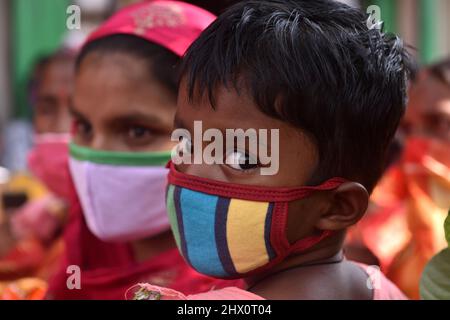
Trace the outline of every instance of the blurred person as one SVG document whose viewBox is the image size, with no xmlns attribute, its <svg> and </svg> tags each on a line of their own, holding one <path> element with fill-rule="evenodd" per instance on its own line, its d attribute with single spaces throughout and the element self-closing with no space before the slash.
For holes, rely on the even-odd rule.
<svg viewBox="0 0 450 320">
<path fill-rule="evenodd" d="M 34 128 L 34 145 L 28 154 L 28 169 L 32 174 L 18 172 L 14 174 L 7 187 L 9 194 L 14 195 L 24 194 L 28 201 L 19 207 L 15 206 L 9 210 L 7 223 L 3 226 L 2 236 L 9 239 L 9 248 L 2 253 L 0 263 L 0 280 L 13 280 L 24 277 L 37 277 L 46 280 L 54 273 L 63 247 L 59 234 L 64 224 L 67 212 L 69 175 L 68 168 L 68 144 L 71 119 L 68 103 L 72 95 L 74 75 L 75 53 L 71 50 L 63 49 L 44 57 L 37 62 L 31 76 L 28 95 L 32 111 L 32 120 Z"/>
<path fill-rule="evenodd" d="M 410 298 L 419 299 L 419 279 L 425 265 L 431 257 L 445 247 L 442 225 L 450 204 L 450 61 L 448 59 L 430 66 L 423 67 L 416 75 L 409 90 L 409 103 L 397 134 L 397 140 L 401 146 L 399 158 L 387 170 L 374 191 L 368 213 L 353 234 L 358 233 L 363 241 L 379 260 L 382 269 Z"/>
<path fill-rule="evenodd" d="M 446 247 L 444 232 L 442 226 L 450 206 L 450 59 L 425 68 L 419 73 L 410 90 L 410 102 L 402 124 L 403 134 L 405 135 L 403 155 L 399 166 L 401 171 L 400 178 L 396 181 L 402 183 L 398 190 L 404 206 L 406 220 L 410 238 L 395 256 L 388 270 L 388 276 L 411 297 L 419 299 L 419 280 L 426 263 L 434 255 Z"/>
<path fill-rule="evenodd" d="M 170 139 L 176 107 L 177 87 L 177 66 L 183 53 L 191 43 L 215 18 L 213 14 L 192 5 L 175 1 L 151 1 L 124 7 L 89 36 L 77 59 L 75 91 L 71 108 L 74 118 L 73 138 L 70 148 L 70 168 L 75 187 L 68 225 L 65 231 L 66 255 L 63 267 L 51 282 L 48 299 L 123 299 L 128 289 L 139 282 L 152 282 L 171 287 L 186 293 L 206 291 L 223 283 L 199 274 L 189 267 L 178 252 L 170 228 L 165 206 L 165 184 L 167 170 L 164 166 L 170 158 L 170 151 L 174 144 Z M 81 274 L 79 290 L 70 290 L 67 286 L 67 268 L 71 265 L 79 266 Z"/>
<path fill-rule="evenodd" d="M 34 131 L 38 134 L 49 133 L 69 133 L 71 126 L 71 115 L 69 109 L 69 102 L 73 92 L 74 62 L 76 54 L 73 50 L 63 49 L 53 54 L 40 59 L 36 65 L 29 86 L 29 99 L 32 106 L 33 124 Z"/>
<path fill-rule="evenodd" d="M 9 122 L 5 129 L 4 136 L 4 142 L 5 148 L 3 158 L 4 165 L 13 172 L 19 172 L 27 170 L 26 154 L 33 145 L 33 134 L 48 133 L 67 133 L 70 129 L 70 115 L 68 107 L 68 100 L 71 94 L 73 82 L 73 67 L 74 53 L 72 49 L 61 49 L 54 53 L 42 57 L 38 59 L 33 68 L 28 85 L 28 102 L 31 107 L 32 119 L 31 125 L 26 121 L 17 119 Z"/>
<path fill-rule="evenodd" d="M 422 136 L 439 139 L 444 142 L 450 143 L 450 57 L 445 60 L 424 68 L 419 72 L 410 91 L 409 100 L 410 100 L 407 111 L 401 125 L 401 133 L 406 136 Z"/>
<path fill-rule="evenodd" d="M 28 169 L 50 192 L 46 196 L 40 197 L 40 201 L 33 201 L 18 214 L 14 215 L 14 226 L 17 226 L 16 231 L 23 237 L 28 233 L 33 233 L 43 240 L 46 241 L 52 238 L 54 233 L 64 219 L 64 214 L 61 213 L 68 204 L 69 175 L 68 168 L 68 145 L 72 121 L 68 103 L 73 95 L 74 71 L 76 52 L 70 49 L 62 49 L 39 60 L 35 67 L 29 86 L 29 98 L 32 109 L 32 119 L 34 131 L 34 145 L 28 154 Z M 49 211 L 61 216 L 55 217 L 53 213 L 49 215 Z M 33 223 L 33 221 L 39 221 L 42 223 Z"/>
</svg>

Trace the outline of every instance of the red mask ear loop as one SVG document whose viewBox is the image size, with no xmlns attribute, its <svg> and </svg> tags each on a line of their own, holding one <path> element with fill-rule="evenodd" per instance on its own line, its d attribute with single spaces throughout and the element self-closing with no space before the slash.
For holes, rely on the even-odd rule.
<svg viewBox="0 0 450 320">
<path fill-rule="evenodd" d="M 310 236 L 299 240 L 290 247 L 289 252 L 290 253 L 299 253 L 304 251 L 314 246 L 323 240 L 333 235 L 335 232 L 331 230 L 322 230 L 320 235 Z"/>
<path fill-rule="evenodd" d="M 300 253 L 312 247 L 323 240 L 329 237 L 335 233 L 335 231 L 328 230 L 324 230 L 318 235 L 311 236 L 301 239 L 297 241 L 291 245 L 288 240 L 286 233 L 287 227 L 288 207 L 288 203 L 284 202 L 276 203 L 273 212 L 272 223 L 271 242 L 278 255 L 285 257 L 293 253 Z"/>
</svg>

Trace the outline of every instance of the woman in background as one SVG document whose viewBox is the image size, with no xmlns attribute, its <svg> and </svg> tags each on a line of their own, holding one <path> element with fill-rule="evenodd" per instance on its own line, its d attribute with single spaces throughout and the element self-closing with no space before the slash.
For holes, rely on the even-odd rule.
<svg viewBox="0 0 450 320">
<path fill-rule="evenodd" d="M 73 93 L 74 71 L 76 52 L 70 49 L 63 48 L 40 59 L 33 68 L 28 95 L 31 106 L 34 136 L 34 145 L 28 155 L 28 173 L 16 172 L 6 187 L 6 195 L 3 200 L 7 211 L 7 219 L 0 232 L 1 241 L 0 256 L 0 283 L 0 299 L 37 298 L 45 293 L 48 277 L 56 271 L 63 249 L 63 242 L 60 236 L 67 215 L 69 174 L 67 162 L 69 134 L 71 123 L 71 116 L 69 110 L 69 102 Z"/>
<path fill-rule="evenodd" d="M 65 233 L 67 251 L 65 263 L 51 285 L 48 297 L 55 299 L 123 299 L 128 288 L 139 282 L 153 282 L 188 293 L 207 291 L 223 283 L 197 273 L 186 264 L 178 252 L 171 232 L 165 206 L 166 170 L 165 165 L 170 158 L 170 152 L 175 143 L 170 140 L 175 112 L 178 83 L 177 64 L 187 48 L 195 39 L 215 18 L 213 14 L 192 5 L 175 1 L 152 1 L 125 7 L 106 22 L 88 38 L 78 57 L 76 69 L 76 82 L 72 108 L 74 118 L 73 139 L 70 149 L 70 167 L 75 186 L 69 223 Z M 67 274 L 68 266 L 79 266 L 79 274 Z M 72 284 L 77 289 L 71 290 L 67 285 L 68 276 Z"/>
</svg>

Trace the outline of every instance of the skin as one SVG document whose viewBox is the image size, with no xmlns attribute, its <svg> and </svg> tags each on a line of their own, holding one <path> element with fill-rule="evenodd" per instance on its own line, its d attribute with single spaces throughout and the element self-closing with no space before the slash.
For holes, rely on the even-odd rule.
<svg viewBox="0 0 450 320">
<path fill-rule="evenodd" d="M 407 110 L 401 125 L 404 133 L 418 135 L 425 135 L 437 138 L 450 144 L 450 90 L 449 86 L 433 76 L 428 70 L 424 69 L 418 75 L 416 80 L 412 85 L 409 94 L 409 101 Z"/>
<path fill-rule="evenodd" d="M 149 75 L 147 63 L 127 54 L 119 53 L 106 55 L 93 52 L 84 58 L 76 75 L 75 92 L 71 109 L 75 120 L 74 137 L 74 142 L 80 145 L 98 150 L 135 152 L 164 151 L 171 150 L 174 143 L 170 141 L 176 104 L 176 96 Z M 143 261 L 176 246 L 170 230 L 157 236 L 145 239 L 141 239 L 132 243 L 136 260 Z"/>
<path fill-rule="evenodd" d="M 33 123 L 36 133 L 67 133 L 70 131 L 71 119 L 69 108 L 69 102 L 73 93 L 74 73 L 73 67 L 74 61 L 66 59 L 55 59 L 47 64 L 43 69 L 40 78 L 39 84 L 36 89 L 36 101 L 34 107 Z"/>
<path fill-rule="evenodd" d="M 267 299 L 371 299 L 372 293 L 366 286 L 367 276 L 361 269 L 346 261 L 339 262 L 342 257 L 342 244 L 346 228 L 356 223 L 365 212 L 368 202 L 368 193 L 362 185 L 349 181 L 333 191 L 318 192 L 307 198 L 289 203 L 287 238 L 292 244 L 297 240 L 316 234 L 320 230 L 336 230 L 335 235 L 324 240 L 304 253 L 291 256 L 264 274 L 245 279 L 251 291 Z M 244 170 L 224 164 L 179 164 L 176 169 L 184 173 L 224 182 L 273 187 L 297 187 L 307 184 L 318 163 L 318 151 L 312 139 L 301 130 L 281 121 L 267 116 L 260 111 L 245 90 L 239 89 L 240 95 L 234 90 L 218 87 L 215 93 L 215 110 L 206 97 L 198 97 L 191 102 L 188 97 L 185 81 L 182 80 L 177 103 L 178 107 L 175 119 L 175 126 L 189 130 L 193 136 L 193 122 L 201 119 L 204 131 L 210 128 L 216 128 L 224 132 L 226 128 L 279 129 L 280 138 L 279 145 L 280 164 L 278 173 L 272 176 L 260 175 L 260 165 Z M 320 265 L 304 266 L 312 263 Z"/>
</svg>

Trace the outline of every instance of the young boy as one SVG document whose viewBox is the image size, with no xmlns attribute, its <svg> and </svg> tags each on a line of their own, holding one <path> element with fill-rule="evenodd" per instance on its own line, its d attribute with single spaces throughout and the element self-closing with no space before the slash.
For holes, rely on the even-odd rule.
<svg viewBox="0 0 450 320">
<path fill-rule="evenodd" d="M 245 278 L 250 292 L 267 299 L 392 299 L 405 297 L 388 280 L 374 270 L 345 260 L 343 256 L 342 245 L 346 229 L 359 221 L 367 208 L 369 195 L 381 174 L 387 148 L 405 110 L 407 79 L 411 68 L 409 59 L 400 39 L 383 33 L 375 27 L 369 28 L 366 15 L 359 10 L 334 1 L 250 0 L 235 5 L 218 18 L 193 44 L 186 54 L 180 87 L 175 125 L 194 133 L 194 121 L 202 121 L 203 130 L 216 128 L 224 132 L 230 128 L 279 130 L 279 168 L 275 175 L 262 175 L 262 170 L 267 164 L 250 161 L 253 156 L 248 149 L 228 151 L 227 156 L 244 161 L 217 164 L 195 163 L 170 164 L 169 183 L 167 198 L 172 227 L 180 250 L 189 264 L 202 273 L 223 278 Z M 196 140 L 183 144 L 195 148 Z"/>
</svg>

